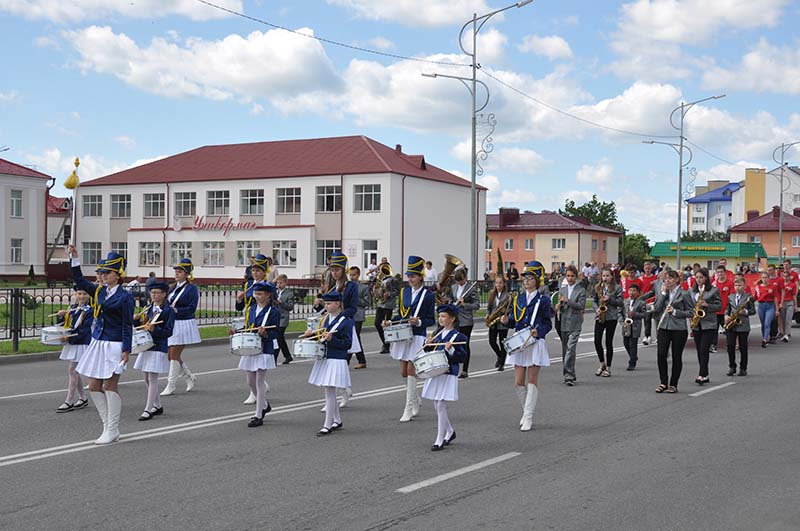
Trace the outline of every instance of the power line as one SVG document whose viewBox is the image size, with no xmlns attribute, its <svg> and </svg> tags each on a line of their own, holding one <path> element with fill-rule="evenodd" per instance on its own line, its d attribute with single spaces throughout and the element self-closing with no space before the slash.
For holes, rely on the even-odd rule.
<svg viewBox="0 0 800 531">
<path fill-rule="evenodd" d="M 285 31 L 301 36 L 328 44 L 345 48 L 360 52 L 396 59 L 453 67 L 468 67 L 472 65 L 467 64 L 433 60 L 411 57 L 371 49 L 364 47 L 344 43 L 330 39 L 304 33 L 261 19 L 215 4 L 206 0 L 196 0 L 197 2 L 219 10 L 275 29 L 279 29 Z"/>
<path fill-rule="evenodd" d="M 736 166 L 736 163 L 730 161 L 718 156 L 702 147 L 686 138 L 685 139 L 686 142 L 713 158 L 730 165 Z"/>
</svg>

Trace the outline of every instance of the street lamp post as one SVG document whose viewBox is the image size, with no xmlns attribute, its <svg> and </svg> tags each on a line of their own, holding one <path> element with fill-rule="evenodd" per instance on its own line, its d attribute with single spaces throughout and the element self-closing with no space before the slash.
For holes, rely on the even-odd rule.
<svg viewBox="0 0 800 531">
<path fill-rule="evenodd" d="M 773 160 L 780 164 L 781 171 L 780 176 L 780 187 L 779 210 L 779 233 L 778 237 L 779 243 L 778 247 L 780 255 L 784 248 L 783 245 L 783 209 L 784 191 L 785 159 L 785 153 L 792 147 L 800 143 L 800 141 L 787 144 L 783 143 L 773 151 Z M 780 161 L 777 155 L 780 150 Z M 781 260 L 784 258 L 781 255 Z"/>
</svg>

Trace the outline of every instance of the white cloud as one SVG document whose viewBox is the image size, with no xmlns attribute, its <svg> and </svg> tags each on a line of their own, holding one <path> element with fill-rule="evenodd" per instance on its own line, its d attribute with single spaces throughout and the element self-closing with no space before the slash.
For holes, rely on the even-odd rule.
<svg viewBox="0 0 800 531">
<path fill-rule="evenodd" d="M 60 45 L 56 40 L 51 37 L 47 36 L 40 36 L 34 39 L 34 43 L 37 47 L 44 48 L 49 48 L 55 50 L 60 50 Z"/>
<path fill-rule="evenodd" d="M 373 20 L 385 20 L 395 22 L 409 26 L 439 26 L 466 22 L 468 13 L 484 14 L 492 10 L 484 0 L 327 0 L 329 4 L 338 5 L 354 11 L 360 17 Z"/>
<path fill-rule="evenodd" d="M 380 50 L 384 51 L 393 49 L 397 46 L 390 40 L 384 37 L 379 36 L 369 40 L 368 44 Z"/>
<path fill-rule="evenodd" d="M 121 135 L 114 138 L 115 141 L 122 147 L 126 149 L 132 149 L 136 146 L 136 142 L 133 138 L 123 135 Z"/>
<path fill-rule="evenodd" d="M 677 235 L 677 207 L 675 202 L 665 202 L 641 196 L 638 191 L 626 189 L 621 191 L 619 196 L 614 200 L 620 222 L 627 228 L 629 233 L 643 233 L 653 242 L 670 240 L 670 238 L 674 240 Z M 685 222 L 685 211 L 683 214 Z"/>
<path fill-rule="evenodd" d="M 796 95 L 800 94 L 800 46 L 786 46 L 780 47 L 770 44 L 765 38 L 761 38 L 757 44 L 746 54 L 742 58 L 740 64 L 731 69 L 715 67 L 705 72 L 703 76 L 703 87 L 710 89 L 765 92 Z"/>
<path fill-rule="evenodd" d="M 560 195 L 560 202 L 559 207 L 568 199 L 574 201 L 577 205 L 581 205 L 592 200 L 592 197 L 597 193 L 592 191 L 582 190 L 569 190 L 571 191 L 562 192 Z"/>
<path fill-rule="evenodd" d="M 249 113 L 252 116 L 258 116 L 264 113 L 264 107 L 261 105 L 257 103 L 253 103 L 250 108 Z"/>
<path fill-rule="evenodd" d="M 512 189 L 503 187 L 499 178 L 493 175 L 486 175 L 476 180 L 478 183 L 488 189 L 486 200 L 487 211 L 493 211 L 502 206 L 511 206 L 520 208 L 522 210 L 529 208 L 537 201 L 537 195 L 529 190 L 516 188 Z"/>
<path fill-rule="evenodd" d="M 494 172 L 502 171 L 514 174 L 522 174 L 529 176 L 536 174 L 541 168 L 550 162 L 532 149 L 517 147 L 503 147 L 495 150 L 488 154 L 487 160 L 480 162 L 481 166 Z M 470 161 L 470 140 L 464 140 L 454 145 L 450 151 L 452 156 L 467 165 Z"/>
<path fill-rule="evenodd" d="M 0 92 L 0 103 L 10 103 L 19 100 L 19 92 L 15 90 L 4 92 Z"/>
<path fill-rule="evenodd" d="M 745 176 L 745 168 L 761 167 L 761 164 L 754 162 L 740 161 L 733 165 L 725 163 L 716 165 L 710 168 L 698 171 L 696 179 L 696 185 L 703 185 L 713 180 L 721 180 L 733 182 L 744 180 Z"/>
<path fill-rule="evenodd" d="M 485 64 L 497 62 L 502 58 L 505 47 L 508 41 L 508 37 L 495 28 L 492 27 L 478 34 L 477 42 L 478 60 Z M 471 43 L 465 43 L 465 48 L 471 52 Z M 461 62 L 469 58 L 465 55 Z"/>
<path fill-rule="evenodd" d="M 600 190 L 608 190 L 608 185 L 612 182 L 613 167 L 606 158 L 593 165 L 582 165 L 576 174 L 576 179 L 578 183 L 587 184 L 592 184 L 597 185 Z"/>
<path fill-rule="evenodd" d="M 70 117 L 75 120 L 80 120 L 81 118 L 80 113 L 77 111 L 71 111 L 70 113 Z"/>
<path fill-rule="evenodd" d="M 207 20 L 227 17 L 232 15 L 223 11 L 200 3 L 194 0 L 138 0 L 134 1 L 120 0 L 83 0 L 79 2 L 58 0 L 0 0 L 0 10 L 29 19 L 44 19 L 61 24 L 91 20 L 104 20 L 117 15 L 133 18 L 158 18 L 176 15 L 187 17 L 193 20 Z M 241 0 L 215 0 L 214 3 L 229 9 L 242 12 L 243 4 Z"/>
<path fill-rule="evenodd" d="M 522 43 L 518 45 L 518 49 L 523 52 L 529 52 L 546 57 L 551 60 L 560 59 L 573 59 L 573 53 L 571 48 L 565 39 L 559 36 L 547 36 L 529 35 L 524 38 Z"/>
</svg>

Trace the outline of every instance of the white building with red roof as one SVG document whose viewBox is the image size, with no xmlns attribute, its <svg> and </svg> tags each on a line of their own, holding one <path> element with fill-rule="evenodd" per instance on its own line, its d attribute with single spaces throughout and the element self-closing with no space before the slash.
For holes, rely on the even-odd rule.
<svg viewBox="0 0 800 531">
<path fill-rule="evenodd" d="M 348 256 L 350 264 L 365 268 L 371 258 L 387 257 L 396 271 L 403 272 L 407 255 L 414 254 L 439 263 L 447 252 L 468 261 L 470 245 L 470 182 L 426 162 L 423 155 L 406 155 L 399 145 L 394 149 L 363 136 L 344 137 L 205 146 L 84 183 L 79 187 L 77 241 L 86 273 L 91 273 L 97 260 L 111 249 L 128 255 L 128 275 L 147 275 L 151 270 L 164 277 L 172 274 L 171 268 L 183 255 L 192 258 L 199 281 L 240 280 L 249 257 L 260 252 L 272 257 L 279 270 L 291 278 L 300 278 L 323 271 L 328 254 L 339 249 Z M 485 188 L 478 187 L 478 242 L 485 240 Z"/>
</svg>

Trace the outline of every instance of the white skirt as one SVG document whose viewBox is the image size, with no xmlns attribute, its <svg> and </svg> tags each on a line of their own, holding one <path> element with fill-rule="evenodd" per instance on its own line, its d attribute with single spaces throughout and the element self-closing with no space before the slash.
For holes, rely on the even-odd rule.
<svg viewBox="0 0 800 531">
<path fill-rule="evenodd" d="M 447 373 L 425 380 L 424 386 L 421 395 L 424 398 L 432 400 L 458 401 L 458 381 L 457 376 Z"/>
<path fill-rule="evenodd" d="M 160 373 L 169 373 L 169 362 L 167 353 L 158 351 L 149 350 L 144 352 L 139 353 L 134 364 L 134 368 L 143 372 Z"/>
<path fill-rule="evenodd" d="M 89 345 L 76 345 L 66 344 L 62 349 L 61 353 L 59 357 L 60 360 L 68 361 L 79 362 Z"/>
<path fill-rule="evenodd" d="M 330 386 L 340 388 L 347 388 L 351 387 L 351 383 L 349 369 L 346 360 L 340 359 L 326 359 L 320 360 L 316 360 L 313 366 L 308 382 L 311 384 L 319 386 Z"/>
<path fill-rule="evenodd" d="M 355 327 L 352 327 L 352 341 L 350 349 L 349 348 L 348 353 L 356 353 L 361 352 L 362 349 L 357 335 Z"/>
<path fill-rule="evenodd" d="M 95 339 L 93 338 L 85 351 L 76 368 L 77 372 L 82 375 L 91 378 L 107 380 L 117 371 L 121 373 L 119 366 L 122 359 L 122 341 L 116 342 Z"/>
<path fill-rule="evenodd" d="M 507 363 L 512 365 L 525 367 L 534 366 L 546 367 L 550 365 L 550 360 L 548 351 L 546 345 L 546 341 L 542 339 L 537 341 L 532 345 L 520 351 L 508 355 Z"/>
<path fill-rule="evenodd" d="M 258 354 L 260 355 L 248 356 L 240 356 L 238 367 L 240 370 L 252 372 L 259 370 L 269 370 L 276 369 L 275 356 L 271 354 Z"/>
<path fill-rule="evenodd" d="M 414 335 L 410 340 L 400 341 L 390 343 L 390 355 L 393 359 L 398 360 L 412 361 L 424 344 L 426 340 L 425 336 Z"/>
<path fill-rule="evenodd" d="M 201 342 L 198 325 L 196 319 L 190 319 L 186 320 L 175 320 L 174 323 L 172 335 L 168 338 L 168 346 L 196 344 Z"/>
</svg>

